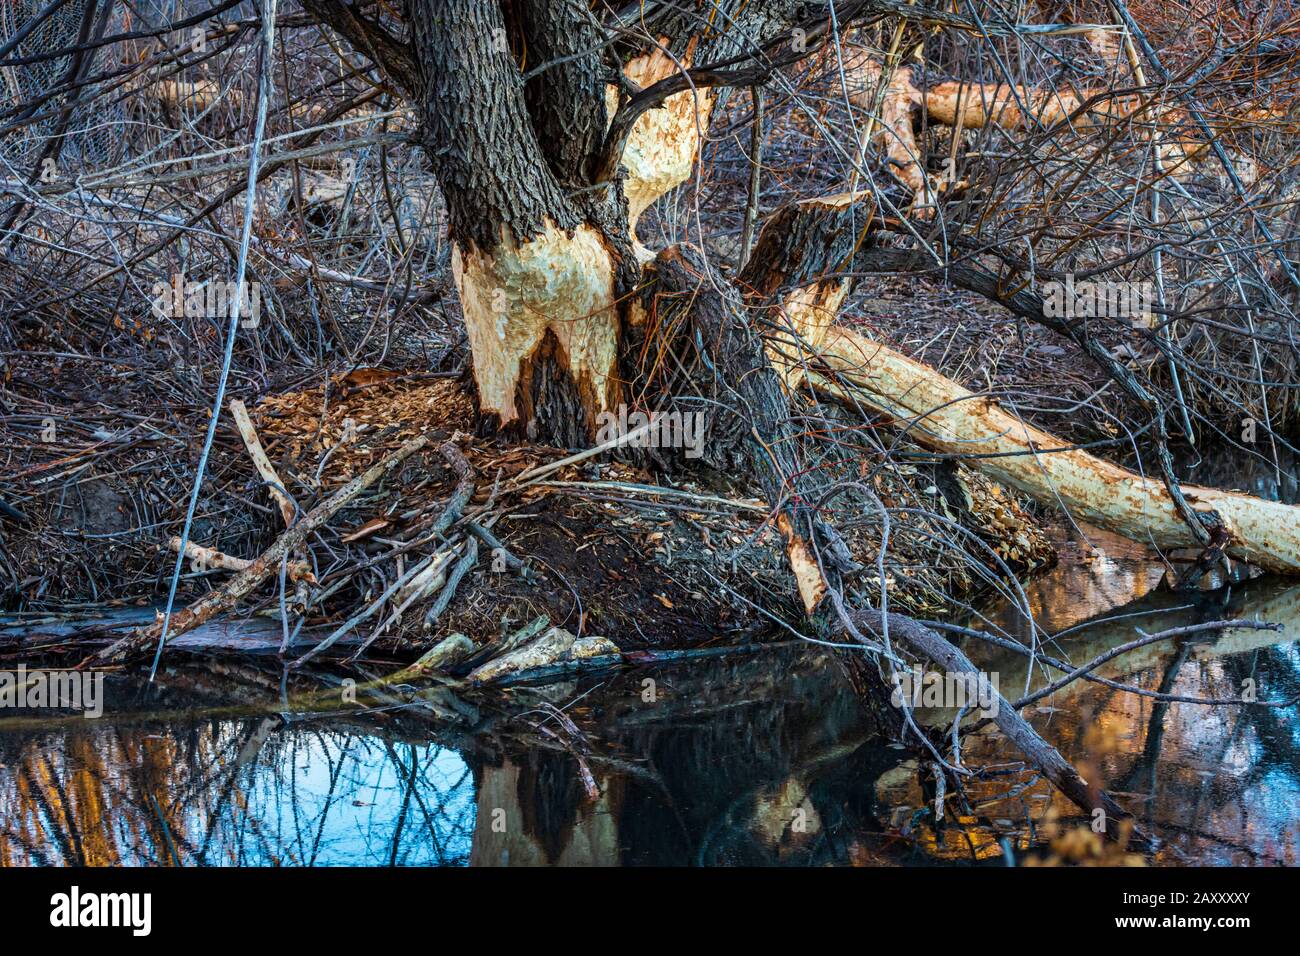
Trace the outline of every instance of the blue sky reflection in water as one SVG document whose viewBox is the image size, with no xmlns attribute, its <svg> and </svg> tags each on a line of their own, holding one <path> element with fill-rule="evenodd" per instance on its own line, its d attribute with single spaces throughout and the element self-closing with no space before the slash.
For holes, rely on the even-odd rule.
<svg viewBox="0 0 1300 956">
<path fill-rule="evenodd" d="M 276 729 L 261 717 L 196 722 L 181 719 L 115 728 L 109 718 L 56 732 L 31 735 L 17 749 L 12 735 L 5 733 L 0 781 L 0 860 L 7 864 L 170 865 L 178 855 L 182 865 L 460 865 L 468 860 L 475 815 L 473 782 L 468 768 L 457 752 L 434 744 L 417 745 L 315 724 Z"/>
</svg>

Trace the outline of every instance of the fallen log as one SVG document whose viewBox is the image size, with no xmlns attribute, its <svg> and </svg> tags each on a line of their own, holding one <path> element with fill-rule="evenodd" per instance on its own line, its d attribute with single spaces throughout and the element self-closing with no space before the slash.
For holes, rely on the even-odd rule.
<svg viewBox="0 0 1300 956">
<path fill-rule="evenodd" d="M 750 293 L 750 308 L 769 310 L 768 356 L 791 387 L 806 381 L 814 390 L 882 412 L 906 423 L 909 437 L 928 449 L 962 458 L 963 463 L 996 481 L 1133 540 L 1163 549 L 1204 548 L 1160 477 L 1139 475 L 1076 448 L 1027 422 L 989 397 L 973 393 L 932 369 L 856 332 L 833 324 L 852 282 L 841 274 L 856 258 L 914 261 L 914 253 L 859 255 L 875 215 L 868 195 L 858 191 L 796 202 L 772 214 L 740 279 Z M 1271 571 L 1300 575 L 1300 508 L 1243 494 L 1180 484 L 1182 496 L 1191 509 L 1214 520 L 1227 555 Z M 983 275 L 968 266 L 963 285 L 989 294 Z M 1035 315 L 1031 302 L 1016 300 L 1002 302 L 1018 314 Z"/>
<path fill-rule="evenodd" d="M 410 665 L 390 675 L 386 679 L 392 683 L 401 683 L 424 677 L 430 674 L 439 672 L 458 663 L 473 654 L 476 649 L 474 642 L 463 633 L 453 633 L 441 641 Z"/>
<path fill-rule="evenodd" d="M 1087 780 L 1045 740 L 1034 729 L 962 652 L 944 637 L 914 619 L 895 613 L 884 614 L 875 608 L 854 611 L 854 623 L 860 631 L 879 633 L 887 621 L 889 635 L 944 668 L 947 672 L 971 675 L 980 684 L 980 693 L 996 696 L 997 704 L 993 718 L 1000 731 L 1063 793 L 1078 806 L 1095 815 L 1099 812 L 1107 834 L 1121 843 L 1130 838 L 1146 844 L 1147 838 L 1129 822 L 1131 817 L 1105 790 Z"/>
<path fill-rule="evenodd" d="M 915 133 L 916 120 L 923 115 L 928 123 L 967 129 L 997 128 L 1028 134 L 1047 129 L 1077 150 L 1080 134 L 1092 127 L 1124 127 L 1140 139 L 1153 139 L 1162 169 L 1182 176 L 1211 153 L 1210 129 L 1192 131 L 1191 118 L 1186 108 L 1164 105 L 1154 91 L 1102 86 L 1081 88 L 1014 85 L 1006 83 L 928 77 L 918 65 L 890 65 L 873 50 L 858 48 L 844 54 L 844 80 L 852 103 L 869 114 L 859 152 L 860 156 L 872 142 L 880 146 L 894 175 L 914 193 L 913 208 L 918 212 L 932 208 L 938 195 L 951 186 L 950 176 L 935 176 L 927 171 L 925 152 Z M 1275 118 L 1274 110 L 1244 108 L 1222 125 Z M 1089 31 L 1089 41 L 1112 61 L 1117 53 L 1108 31 Z"/>
<path fill-rule="evenodd" d="M 917 443 L 954 456 L 992 478 L 1043 500 L 1082 512 L 1087 519 L 1138 540 L 1149 540 L 1166 547 L 1193 547 L 1199 544 L 1167 486 L 1093 457 L 1023 422 L 986 396 L 974 395 L 940 374 L 858 334 L 835 326 L 835 315 L 852 285 L 845 275 L 868 236 L 874 212 L 861 194 L 850 193 L 797 203 L 772 216 L 740 278 L 753 316 L 765 318 L 767 354 L 789 388 L 803 383 L 903 420 Z M 1300 511 L 1247 496 L 1199 488 L 1182 488 L 1183 497 L 1200 512 L 1214 514 L 1227 537 L 1228 553 L 1271 569 L 1300 572 Z M 1003 733 L 1060 790 L 1085 811 L 1099 812 L 1112 839 L 1145 838 L 1133 828 L 1130 816 L 1104 791 L 1087 781 L 1008 704 L 1000 708 L 998 722 Z M 848 611 L 839 597 L 840 634 L 862 642 L 888 622 L 889 634 L 952 673 L 977 673 L 973 664 L 945 638 L 910 618 L 873 609 Z M 828 619 L 823 599 L 838 597 L 833 571 L 828 577 L 814 541 L 791 532 L 779 513 L 778 524 L 786 538 L 788 556 L 811 619 Z M 756 423 L 753 433 L 761 446 L 782 435 L 771 421 Z M 770 403 L 750 399 L 745 404 L 751 411 L 766 412 Z M 768 487 L 768 498 L 776 508 L 781 496 Z"/>
<path fill-rule="evenodd" d="M 1060 507 L 1093 524 L 1162 549 L 1199 547 L 1160 479 L 1137 474 L 1083 451 L 1028 423 L 990 397 L 973 393 L 928 367 L 849 329 L 831 328 L 815 352 L 825 369 L 807 375 L 815 389 L 859 402 L 904 421 L 910 438 L 933 451 L 961 456 L 965 464 L 1044 503 Z M 1224 551 L 1233 557 L 1273 572 L 1300 575 L 1300 508 L 1243 494 L 1184 484 L 1181 491 L 1193 509 L 1204 514 L 1216 513 L 1228 537 Z"/>
</svg>

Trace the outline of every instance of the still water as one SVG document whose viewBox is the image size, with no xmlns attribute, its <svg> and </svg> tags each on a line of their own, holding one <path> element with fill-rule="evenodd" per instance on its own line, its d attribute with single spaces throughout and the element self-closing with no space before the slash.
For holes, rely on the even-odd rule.
<svg viewBox="0 0 1300 956">
<path fill-rule="evenodd" d="M 933 785 L 903 751 L 880 738 L 831 657 L 817 649 L 791 648 L 513 691 L 509 712 L 466 700 L 450 722 L 419 708 L 392 706 L 378 714 L 312 713 L 280 717 L 273 681 L 259 685 L 255 667 L 175 666 L 152 689 L 110 678 L 103 718 L 0 711 L 0 865 L 767 865 L 1020 864 L 1041 851 L 1044 820 L 1079 815 L 1025 772 L 994 732 L 974 735 L 962 756 L 968 766 L 991 768 L 999 774 L 972 787 L 972 804 L 961 808 L 949 797 L 943 822 L 935 822 Z M 1195 698 L 1239 698 L 1251 686 L 1258 701 L 1293 701 L 1285 706 L 1216 707 L 1155 701 L 1097 683 L 1077 683 L 1030 709 L 1027 716 L 1087 776 L 1098 776 L 1161 842 L 1157 864 L 1295 864 L 1300 841 L 1299 586 L 1263 579 L 1191 599 L 1159 588 L 1162 568 L 1120 540 L 1091 532 L 1066 544 L 1062 567 L 1026 587 L 1025 600 L 1046 632 L 1070 631 L 1046 651 L 1079 664 L 1146 631 L 1229 616 L 1279 621 L 1286 631 L 1235 631 L 1206 642 L 1152 645 L 1098 669 L 1098 677 Z M 1020 658 L 966 640 L 966 652 L 1013 698 L 1050 678 Z M 971 624 L 1028 635 L 1022 614 L 1006 603 L 988 606 Z"/>
</svg>

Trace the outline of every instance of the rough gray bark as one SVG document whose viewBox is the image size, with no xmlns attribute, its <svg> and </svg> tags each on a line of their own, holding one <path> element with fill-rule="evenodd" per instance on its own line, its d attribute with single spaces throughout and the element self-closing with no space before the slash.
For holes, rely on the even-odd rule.
<svg viewBox="0 0 1300 956">
<path fill-rule="evenodd" d="M 815 615 L 828 586 L 837 586 L 840 574 L 855 567 L 838 535 L 818 518 L 812 503 L 824 493 L 802 461 L 799 436 L 789 416 L 789 404 L 782 376 L 770 365 L 763 336 L 755 329 L 738 290 L 715 273 L 698 251 L 678 246 L 660 252 L 650 271 L 655 280 L 648 286 L 649 327 L 666 331 L 679 328 L 684 349 L 672 366 L 689 372 L 664 385 L 669 393 L 702 395 L 708 402 L 694 405 L 694 410 L 706 409 L 708 455 L 717 468 L 741 468 L 758 479 L 774 511 L 807 613 Z"/>
<path fill-rule="evenodd" d="M 508 46 L 506 25 L 498 5 L 477 0 L 410 0 L 408 7 L 420 81 L 417 105 L 423 126 L 421 138 L 447 202 L 453 240 L 475 243 L 483 250 L 493 249 L 501 242 L 503 228 L 515 241 L 525 241 L 543 232 L 548 218 L 563 230 L 578 227 L 580 219 L 544 161 L 544 154 L 525 105 L 522 79 Z"/>
<path fill-rule="evenodd" d="M 606 119 L 599 56 L 582 52 L 599 37 L 593 22 L 559 0 L 533 0 L 520 8 L 519 45 L 546 62 L 579 54 L 575 58 L 541 71 L 526 88 L 509 41 L 508 26 L 498 5 L 467 0 L 410 0 L 408 7 L 421 80 L 417 105 L 422 121 L 422 140 L 447 203 L 451 236 L 467 260 L 477 254 L 487 271 L 517 255 L 529 243 L 545 237 L 546 255 L 562 261 L 567 254 L 563 244 L 585 226 L 596 230 L 613 269 L 613 289 L 597 307 L 609 311 L 588 320 L 606 326 L 604 336 L 615 344 L 595 350 L 602 356 L 608 350 L 612 370 L 622 318 L 615 305 L 635 280 L 625 209 L 619 189 L 579 192 L 587 183 L 589 158 Z M 565 339 L 563 330 L 529 330 L 546 310 L 519 298 L 541 282 L 521 276 L 529 266 L 514 262 L 505 270 L 521 277 L 513 288 L 503 278 L 499 289 L 479 290 L 491 299 L 500 294 L 509 315 L 499 332 L 503 347 L 517 327 L 522 353 L 498 374 L 496 404 L 507 408 L 503 422 L 533 438 L 571 447 L 588 445 L 594 433 L 596 412 L 608 406 L 617 393 L 613 378 L 585 378 L 578 343 Z M 479 337 L 471 336 L 480 391 L 486 386 L 482 373 L 496 344 L 492 316 L 473 315 L 462 293 L 467 322 L 480 322 Z M 609 265 L 579 260 L 594 255 L 590 243 L 576 245 L 568 267 L 598 271 Z"/>
<path fill-rule="evenodd" d="M 605 98 L 607 71 L 601 58 L 602 31 L 589 10 L 571 0 L 524 0 L 517 9 L 526 52 L 525 71 L 533 75 L 525 84 L 525 100 L 547 162 L 558 181 L 571 189 L 591 184 L 592 161 L 602 141 L 608 119 Z"/>
</svg>

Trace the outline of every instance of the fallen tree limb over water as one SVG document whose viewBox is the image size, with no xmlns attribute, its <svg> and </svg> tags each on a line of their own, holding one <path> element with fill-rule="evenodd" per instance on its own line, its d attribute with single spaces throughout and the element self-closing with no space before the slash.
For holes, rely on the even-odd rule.
<svg viewBox="0 0 1300 956">
<path fill-rule="evenodd" d="M 855 332 L 837 327 L 829 330 L 816 355 L 824 362 L 824 372 L 809 375 L 814 388 L 858 401 L 907 422 L 908 435 L 923 446 L 945 454 L 960 454 L 965 464 L 1044 503 L 1061 507 L 1082 519 L 1138 541 L 1165 549 L 1198 547 L 1187 525 L 1178 514 L 1170 495 L 1157 478 L 1136 474 L 1083 451 L 1032 425 L 987 396 L 973 393 L 928 367 Z M 1270 571 L 1300 575 L 1300 508 L 1243 494 L 1183 484 L 1183 495 L 1199 513 L 1217 513 L 1227 535 L 1225 549 L 1229 555 Z"/>
<path fill-rule="evenodd" d="M 854 611 L 854 626 L 863 631 L 881 632 L 887 619 L 888 633 L 950 672 L 970 675 L 982 685 L 981 693 L 995 694 L 998 705 L 993 719 L 1003 734 L 1059 789 L 1078 806 L 1095 814 L 1100 811 L 1108 835 L 1121 842 L 1129 837 L 1145 844 L 1148 838 L 1132 825 L 1130 815 L 1104 790 L 1083 778 L 1020 714 L 988 681 L 963 653 L 940 634 L 911 618 L 874 609 Z"/>
</svg>

